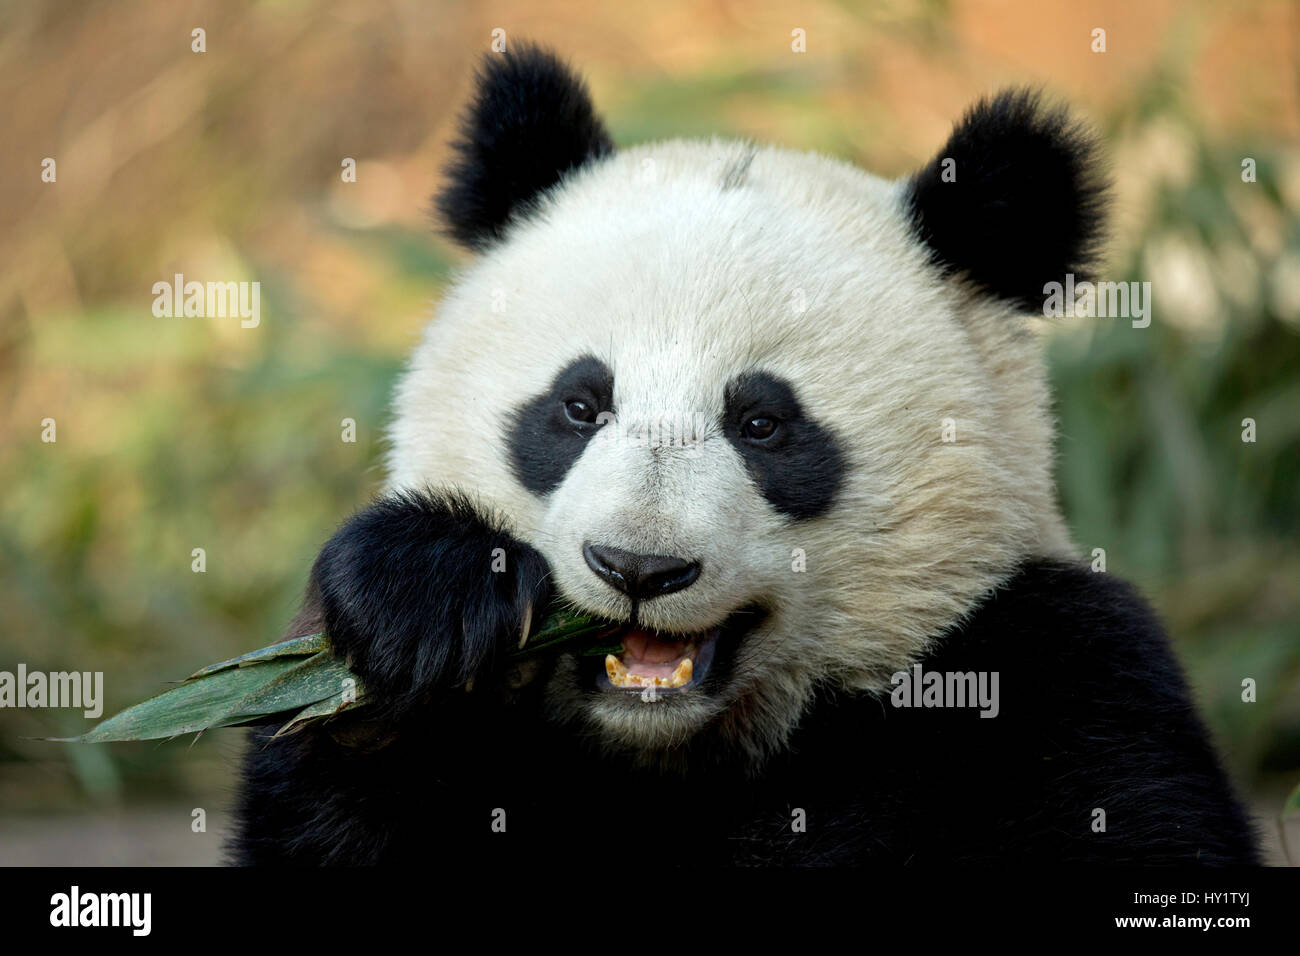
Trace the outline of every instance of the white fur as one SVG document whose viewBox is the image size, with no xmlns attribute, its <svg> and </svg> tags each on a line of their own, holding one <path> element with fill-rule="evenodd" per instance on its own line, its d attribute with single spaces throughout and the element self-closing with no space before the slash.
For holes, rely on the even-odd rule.
<svg viewBox="0 0 1300 956">
<path fill-rule="evenodd" d="M 902 187 L 825 157 L 739 143 L 673 141 L 630 149 L 567 179 L 536 213 L 463 273 L 448 292 L 399 387 L 389 464 L 392 488 L 455 485 L 511 519 L 518 534 L 548 558 L 560 594 L 579 607 L 609 616 L 627 616 L 627 602 L 586 568 L 582 541 L 701 559 L 701 579 L 687 590 L 643 604 L 643 620 L 669 630 L 710 626 L 755 598 L 772 607 L 772 615 L 741 647 L 732 684 L 716 699 L 690 694 L 649 704 L 579 693 L 567 660 L 547 688 L 556 711 L 592 721 L 607 744 L 662 756 L 707 727 L 757 757 L 780 745 L 819 684 L 877 692 L 1027 556 L 1063 553 L 1069 544 L 1053 499 L 1050 407 L 1036 342 L 1025 319 L 935 271 L 904 216 Z M 718 420 L 728 379 L 753 367 L 791 381 L 805 411 L 837 434 L 847 458 L 846 479 L 828 515 L 806 521 L 789 521 L 765 502 L 732 446 L 714 430 L 692 447 L 651 449 L 620 437 L 650 422 Z M 516 406 L 545 389 L 562 366 L 588 352 L 613 369 L 617 423 L 598 432 L 559 488 L 544 499 L 528 493 L 510 472 L 506 430 Z M 957 442 L 942 442 L 943 419 L 955 419 Z M 806 572 L 792 571 L 795 548 L 806 553 Z"/>
</svg>

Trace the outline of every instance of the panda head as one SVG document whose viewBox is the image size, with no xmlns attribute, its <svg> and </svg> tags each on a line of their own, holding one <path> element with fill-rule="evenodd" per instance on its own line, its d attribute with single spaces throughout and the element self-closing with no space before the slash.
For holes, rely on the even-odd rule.
<svg viewBox="0 0 1300 956">
<path fill-rule="evenodd" d="M 480 254 L 449 289 L 399 387 L 389 463 L 392 487 L 454 487 L 467 491 L 548 559 L 555 591 L 571 607 L 627 625 L 621 660 L 562 656 L 544 691 L 555 714 L 584 723 L 607 747 L 662 759 L 708 737 L 758 758 L 779 747 L 820 688 L 877 692 L 1028 557 L 1067 552 L 1069 545 L 1054 499 L 1049 399 L 1027 312 L 1041 306 L 1044 283 L 1088 273 L 1099 236 L 1103 195 L 1088 135 L 1028 92 L 1006 92 L 973 106 L 932 161 L 913 176 L 891 182 L 822 156 L 733 141 L 666 141 L 616 151 L 580 80 L 549 53 L 529 48 L 487 57 L 439 206 L 451 235 Z"/>
</svg>

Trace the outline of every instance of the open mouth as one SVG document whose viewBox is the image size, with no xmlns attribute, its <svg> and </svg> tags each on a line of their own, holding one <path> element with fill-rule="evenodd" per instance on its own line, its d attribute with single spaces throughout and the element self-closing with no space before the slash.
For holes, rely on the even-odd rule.
<svg viewBox="0 0 1300 956">
<path fill-rule="evenodd" d="M 720 656 L 719 650 L 731 651 L 740 637 L 758 624 L 764 614 L 756 608 L 750 607 L 735 613 L 718 626 L 693 633 L 675 633 L 656 630 L 639 625 L 627 625 L 610 637 L 621 643 L 621 651 L 607 654 L 595 679 L 597 689 L 606 693 L 654 691 L 655 695 L 682 693 L 698 687 L 706 680 Z"/>
</svg>

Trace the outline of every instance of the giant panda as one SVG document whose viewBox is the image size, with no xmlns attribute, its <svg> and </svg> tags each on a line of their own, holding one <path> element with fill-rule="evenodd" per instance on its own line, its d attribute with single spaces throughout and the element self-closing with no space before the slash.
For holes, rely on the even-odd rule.
<svg viewBox="0 0 1300 956">
<path fill-rule="evenodd" d="M 1045 283 L 1091 273 L 1102 237 L 1107 189 L 1090 132 L 1031 90 L 1007 90 L 973 105 L 929 164 L 893 182 L 824 156 L 738 141 L 669 141 L 616 150 L 579 77 L 550 51 L 532 46 L 486 57 L 437 206 L 449 234 L 477 255 L 451 286 L 396 389 L 386 489 L 323 545 L 291 635 L 324 629 L 364 682 L 371 705 L 273 739 L 274 726 L 252 732 L 230 855 L 237 864 L 345 864 L 634 858 L 669 865 L 1043 863 L 1254 863 L 1256 842 L 1155 615 L 1130 586 L 1079 561 L 1055 499 L 1052 407 L 1030 314 L 1042 308 Z M 570 650 L 520 663 L 513 655 L 554 604 L 618 625 L 622 652 L 603 659 Z M 967 674 L 997 691 L 976 708 Z"/>
</svg>

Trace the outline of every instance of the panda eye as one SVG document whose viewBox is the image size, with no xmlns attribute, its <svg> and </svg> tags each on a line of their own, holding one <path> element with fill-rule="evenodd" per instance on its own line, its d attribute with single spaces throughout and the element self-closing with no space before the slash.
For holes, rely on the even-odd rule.
<svg viewBox="0 0 1300 956">
<path fill-rule="evenodd" d="M 597 417 L 597 412 L 594 404 L 580 399 L 571 399 L 564 402 L 564 409 L 566 417 L 574 424 L 595 424 Z"/>
<path fill-rule="evenodd" d="M 741 427 L 742 436 L 749 440 L 759 442 L 765 441 L 771 438 L 778 428 L 779 422 L 775 419 L 763 416 L 755 416 L 746 420 Z"/>
</svg>

